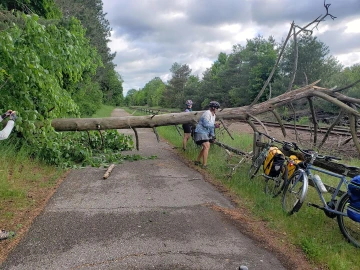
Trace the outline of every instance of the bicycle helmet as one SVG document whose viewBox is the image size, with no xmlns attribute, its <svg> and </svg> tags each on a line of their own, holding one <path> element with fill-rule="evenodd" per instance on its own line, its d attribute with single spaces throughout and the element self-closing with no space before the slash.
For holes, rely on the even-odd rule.
<svg viewBox="0 0 360 270">
<path fill-rule="evenodd" d="M 216 101 L 212 101 L 209 103 L 209 107 L 219 109 L 220 108 L 220 104 Z"/>
<path fill-rule="evenodd" d="M 192 100 L 188 100 L 184 103 L 188 106 L 191 106 L 193 104 Z"/>
</svg>

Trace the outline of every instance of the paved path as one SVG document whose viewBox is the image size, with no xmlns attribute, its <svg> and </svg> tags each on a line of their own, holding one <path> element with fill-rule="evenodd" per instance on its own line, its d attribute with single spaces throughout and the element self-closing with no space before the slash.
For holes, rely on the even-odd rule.
<svg viewBox="0 0 360 270">
<path fill-rule="evenodd" d="M 285 269 L 275 256 L 241 233 L 238 228 L 220 212 L 213 210 L 212 205 L 227 208 L 233 208 L 231 202 L 206 181 L 199 172 L 187 166 L 165 142 L 157 143 L 156 138 L 151 129 L 139 129 L 140 145 L 140 155 L 146 156 L 157 155 L 158 159 L 127 162 L 116 166 L 108 179 L 102 180 L 105 169 L 93 168 L 72 171 L 58 189 L 40 216 L 37 217 L 26 236 L 14 250 L 0 268 L 5 269 L 57 269 L 178 269 L 235 270 L 241 265 L 246 265 L 250 270 L 275 269 Z M 124 115 L 124 110 L 116 109 L 112 116 Z M 131 130 L 123 131 L 132 134 Z"/>
</svg>

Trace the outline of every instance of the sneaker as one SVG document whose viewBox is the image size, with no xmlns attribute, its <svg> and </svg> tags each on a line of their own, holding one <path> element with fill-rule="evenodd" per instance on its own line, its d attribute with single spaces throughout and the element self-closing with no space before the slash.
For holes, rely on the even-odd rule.
<svg viewBox="0 0 360 270">
<path fill-rule="evenodd" d="M 207 169 L 208 167 L 208 165 L 203 165 L 201 166 L 203 169 Z"/>
<path fill-rule="evenodd" d="M 197 165 L 201 165 L 201 162 L 197 161 L 194 161 L 194 164 Z"/>
<path fill-rule="evenodd" d="M 0 230 L 0 240 L 4 240 L 12 237 L 15 236 L 15 232 L 3 230 Z"/>
</svg>

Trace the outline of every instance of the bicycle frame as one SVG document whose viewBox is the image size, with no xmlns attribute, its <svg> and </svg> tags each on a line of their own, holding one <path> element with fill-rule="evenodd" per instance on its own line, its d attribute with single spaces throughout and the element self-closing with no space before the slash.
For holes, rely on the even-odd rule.
<svg viewBox="0 0 360 270">
<path fill-rule="evenodd" d="M 319 156 L 317 152 L 310 153 L 300 149 L 295 145 L 295 149 L 301 151 L 306 157 L 307 162 L 299 163 L 293 175 L 289 180 L 284 189 L 282 201 L 283 210 L 289 215 L 291 215 L 300 210 L 306 197 L 310 180 L 311 180 L 323 205 L 319 205 L 309 202 L 307 206 L 312 206 L 317 208 L 323 210 L 325 215 L 330 218 L 336 218 L 341 232 L 347 240 L 358 248 L 360 248 L 360 223 L 356 220 L 349 218 L 347 214 L 349 205 L 351 204 L 351 198 L 348 192 L 348 187 L 349 181 L 347 177 L 348 171 L 358 167 L 349 166 L 342 164 L 345 168 L 345 173 L 340 174 L 314 166 L 313 163 L 317 158 L 321 158 L 327 161 L 331 161 L 332 159 L 339 160 L 339 158 L 332 156 Z M 323 194 L 327 191 L 322 186 L 321 180 L 313 172 L 313 171 L 322 173 L 339 179 L 337 186 L 331 189 L 331 200 L 327 202 L 326 201 Z M 343 185 L 345 184 L 346 192 L 342 194 L 340 192 Z"/>
<path fill-rule="evenodd" d="M 249 176 L 251 180 L 258 172 L 263 163 L 272 144 L 275 140 L 274 138 L 270 138 L 270 140 L 264 147 L 260 153 L 255 157 L 253 157 L 252 162 L 252 164 L 249 171 Z"/>
<path fill-rule="evenodd" d="M 338 184 L 333 193 L 331 197 L 331 201 L 333 202 L 337 202 L 336 196 L 337 197 L 342 186 L 345 184 L 346 188 L 347 191 L 347 188 L 348 182 L 345 176 L 317 167 L 312 164 L 308 164 L 305 170 L 305 174 L 306 173 L 308 177 L 307 178 L 311 179 L 321 201 L 322 201 L 323 205 L 323 209 L 324 209 L 328 211 L 337 215 L 341 215 L 348 216 L 343 213 L 335 210 L 329 207 L 322 193 L 319 188 L 316 184 L 313 179 L 314 176 L 311 171 L 315 171 L 320 172 L 333 177 L 338 178 L 340 179 Z M 322 208 L 317 206 L 318 205 L 311 204 L 311 206 L 314 206 L 320 208 Z"/>
</svg>

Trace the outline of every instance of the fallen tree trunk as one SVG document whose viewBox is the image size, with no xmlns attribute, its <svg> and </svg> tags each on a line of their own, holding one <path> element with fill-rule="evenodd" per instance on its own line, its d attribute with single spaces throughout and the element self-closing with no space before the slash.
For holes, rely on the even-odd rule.
<svg viewBox="0 0 360 270">
<path fill-rule="evenodd" d="M 313 97 L 320 98 L 337 106 L 351 119 L 355 119 L 360 116 L 357 105 L 360 104 L 360 99 L 351 98 L 326 88 L 315 86 L 319 81 L 313 83 L 298 89 L 286 92 L 283 94 L 258 104 L 234 108 L 228 108 L 222 109 L 217 112 L 217 119 L 221 121 L 224 120 L 238 120 L 247 121 L 256 132 L 257 130 L 250 119 L 254 119 L 261 123 L 256 116 L 267 112 L 273 112 L 278 107 L 283 106 L 297 100 L 304 99 L 308 100 Z M 139 116 L 116 117 L 100 118 L 80 118 L 54 119 L 51 126 L 57 131 L 79 131 L 96 130 L 119 129 L 152 128 L 159 126 L 165 126 L 189 123 L 196 124 L 200 118 L 204 111 L 195 111 L 191 112 L 160 114 L 154 113 L 153 115 Z M 360 154 L 360 146 L 356 133 L 355 121 L 351 121 L 352 138 L 356 146 Z"/>
<path fill-rule="evenodd" d="M 143 128 L 150 128 L 162 126 L 182 124 L 190 122 L 196 124 L 204 111 L 192 111 L 194 112 L 171 113 L 167 114 L 142 116 L 114 117 L 102 118 L 78 118 L 56 119 L 52 120 L 52 125 L 56 131 L 76 131 L 95 130 L 118 129 Z M 264 102 L 250 106 L 246 106 L 234 108 L 227 108 L 220 110 L 217 114 L 217 119 L 230 120 L 246 120 L 251 116 L 255 116 L 269 111 L 273 111 L 276 107 L 282 106 L 296 100 L 315 96 L 320 97 L 334 103 L 342 108 L 348 113 L 356 116 L 360 116 L 359 112 L 349 106 L 341 100 L 346 96 L 331 97 L 335 94 L 328 89 L 314 86 L 320 81 L 316 81 L 310 85 L 288 92 Z M 355 101 L 360 103 L 358 99 Z"/>
</svg>

